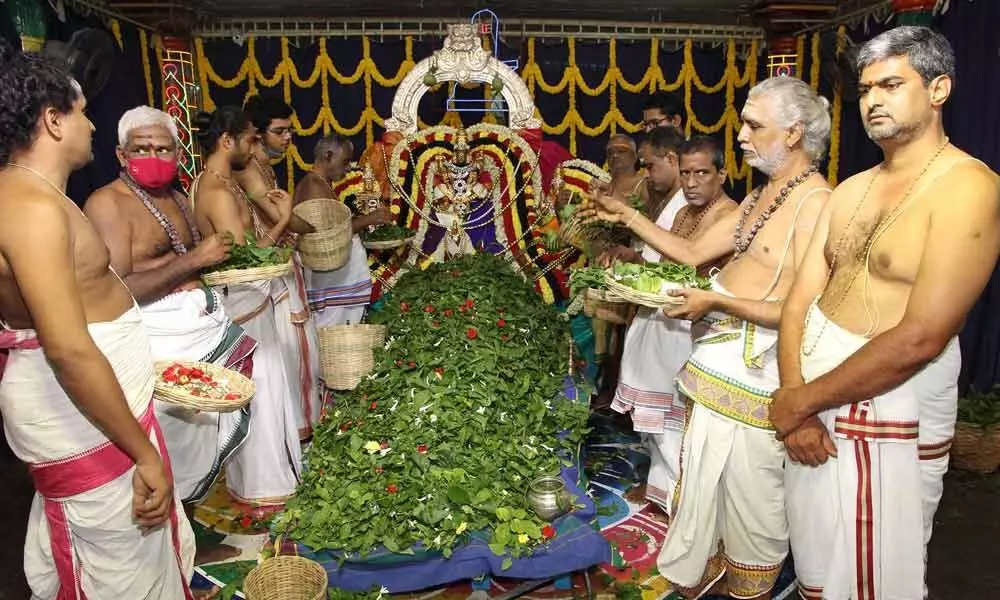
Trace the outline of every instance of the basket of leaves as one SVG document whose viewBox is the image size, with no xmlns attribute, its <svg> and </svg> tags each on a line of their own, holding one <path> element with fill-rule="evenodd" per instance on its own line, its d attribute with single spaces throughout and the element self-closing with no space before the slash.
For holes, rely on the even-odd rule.
<svg viewBox="0 0 1000 600">
<path fill-rule="evenodd" d="M 244 234 L 246 242 L 242 245 L 234 245 L 228 260 L 213 267 L 209 271 L 203 272 L 201 277 L 206 285 L 215 286 L 270 280 L 286 275 L 292 271 L 291 250 L 276 246 L 262 248 L 257 246 L 257 240 L 253 233 L 248 231 Z"/>
<path fill-rule="evenodd" d="M 293 210 L 294 214 L 313 227 L 314 232 L 300 235 L 297 248 L 303 264 L 314 271 L 324 272 L 340 269 L 348 262 L 353 234 L 351 210 L 343 203 L 333 199 L 313 199 L 298 204 Z"/>
<path fill-rule="evenodd" d="M 158 400 L 198 411 L 217 412 L 232 412 L 240 409 L 247 405 L 255 394 L 255 385 L 251 380 L 239 373 L 211 363 L 187 361 L 159 361 L 154 366 L 157 377 L 154 387 L 154 397 Z"/>
<path fill-rule="evenodd" d="M 582 293 L 584 301 L 583 311 L 586 316 L 618 325 L 625 324 L 628 318 L 629 304 L 625 300 L 605 288 L 604 269 L 597 267 L 579 267 L 571 271 L 569 281 L 571 295 L 575 297 Z"/>
<path fill-rule="evenodd" d="M 377 227 L 372 231 L 363 233 L 363 244 L 365 248 L 376 250 L 384 250 L 396 248 L 409 243 L 415 235 L 413 231 L 407 228 L 394 224 L 387 224 Z"/>
<path fill-rule="evenodd" d="M 670 295 L 668 291 L 690 287 L 706 289 L 710 286 L 708 279 L 698 276 L 694 266 L 665 262 L 641 264 L 618 262 L 604 274 L 606 288 L 615 295 L 631 303 L 652 308 L 661 308 L 671 305 L 683 303 L 683 298 Z"/>
<path fill-rule="evenodd" d="M 969 393 L 958 401 L 958 417 L 951 454 L 953 464 L 960 469 L 982 473 L 991 473 L 1000 467 L 1000 384 L 985 393 L 971 388 Z"/>
<path fill-rule="evenodd" d="M 320 352 L 321 377 L 328 388 L 336 390 L 353 390 L 363 377 L 367 376 L 375 366 L 373 350 L 384 343 L 386 329 L 384 325 L 354 324 L 323 327 L 318 330 L 318 336 Z"/>
</svg>

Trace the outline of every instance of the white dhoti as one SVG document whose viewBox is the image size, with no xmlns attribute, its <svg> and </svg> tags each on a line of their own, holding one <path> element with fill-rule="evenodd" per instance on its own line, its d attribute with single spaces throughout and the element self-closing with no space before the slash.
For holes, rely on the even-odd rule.
<svg viewBox="0 0 1000 600">
<path fill-rule="evenodd" d="M 321 395 L 318 387 L 319 353 L 316 326 L 308 307 L 304 271 L 297 253 L 293 257 L 293 272 L 286 276 L 272 281 L 272 293 L 278 337 L 281 343 L 286 375 L 296 407 L 295 414 L 299 439 L 311 437 L 313 424 L 319 421 L 321 409 Z"/>
<path fill-rule="evenodd" d="M 193 573 L 194 537 L 177 494 L 167 524 L 145 535 L 133 520 L 133 462 L 81 413 L 57 381 L 41 349 L 20 345 L 11 350 L 0 388 L 0 408 L 3 412 L 7 440 L 15 454 L 28 465 L 37 491 L 32 504 L 25 544 L 24 571 L 34 599 L 86 598 L 93 600 L 153 599 L 191 599 L 187 584 Z M 155 379 L 148 337 L 136 307 L 111 322 L 90 324 L 89 331 L 98 348 L 106 356 L 123 391 L 129 407 L 160 452 L 168 469 L 170 464 L 151 403 Z M 33 332 L 18 331 L 18 337 L 33 337 Z"/>
<path fill-rule="evenodd" d="M 731 597 L 751 599 L 772 590 L 788 551 L 788 534 L 784 500 L 783 478 L 784 446 L 777 441 L 767 417 L 770 395 L 779 385 L 775 350 L 776 332 L 715 313 L 707 319 L 714 322 L 710 333 L 696 341 L 694 352 L 677 377 L 680 392 L 694 402 L 684 436 L 678 502 L 658 562 L 658 569 L 667 579 L 687 593 L 700 593 L 725 575 Z"/>
<path fill-rule="evenodd" d="M 611 407 L 619 413 L 631 413 L 635 432 L 640 432 L 650 455 L 650 467 L 646 485 L 646 498 L 660 505 L 670 515 L 675 486 L 679 478 L 681 444 L 683 435 L 686 408 L 684 402 L 676 395 L 675 378 L 681 367 L 691 354 L 692 346 L 690 321 L 667 318 L 661 310 L 640 307 L 625 336 L 618 384 Z M 661 211 L 655 224 L 662 229 L 670 230 L 677 212 L 687 203 L 681 189 Z M 662 256 L 655 249 L 642 244 L 641 257 L 647 261 L 660 261 Z"/>
<path fill-rule="evenodd" d="M 226 469 L 226 483 L 231 494 L 240 501 L 256 504 L 281 504 L 294 494 L 300 473 L 301 457 L 295 410 L 298 405 L 291 396 L 280 340 L 277 333 L 270 280 L 229 285 L 219 288 L 226 311 L 258 344 L 254 357 L 253 380 L 256 386 L 256 394 L 251 402 L 253 415 L 247 440 L 231 458 Z"/>
<path fill-rule="evenodd" d="M 359 324 L 364 316 L 365 309 L 371 301 L 372 283 L 367 254 L 359 235 L 354 234 L 350 254 L 347 264 L 339 270 L 325 272 L 308 271 L 308 305 L 313 313 L 317 328 L 343 324 Z"/>
<path fill-rule="evenodd" d="M 226 316 L 220 293 L 200 288 L 169 295 L 142 308 L 142 317 L 150 336 L 153 360 L 208 361 L 252 377 L 252 356 L 258 344 Z M 217 478 L 229 457 L 240 447 L 247 437 L 251 418 L 249 405 L 242 410 L 226 413 L 193 411 L 174 404 L 154 400 L 156 411 L 173 464 L 175 488 L 184 502 L 197 502 L 205 496 Z"/>
<path fill-rule="evenodd" d="M 924 597 L 925 549 L 940 496 L 957 406 L 957 379 L 961 361 L 957 338 L 952 340 L 942 355 L 913 378 L 877 398 L 825 411 L 819 415 L 834 440 L 839 456 L 816 468 L 789 462 L 786 472 L 787 503 L 793 552 L 800 591 L 806 599 L 849 600 L 916 600 Z M 802 373 L 807 382 L 833 370 L 869 340 L 839 327 L 813 305 L 809 312 L 803 337 Z"/>
</svg>

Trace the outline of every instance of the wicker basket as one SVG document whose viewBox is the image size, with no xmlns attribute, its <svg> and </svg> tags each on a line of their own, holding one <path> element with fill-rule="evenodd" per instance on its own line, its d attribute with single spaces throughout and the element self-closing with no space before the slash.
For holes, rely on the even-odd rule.
<svg viewBox="0 0 1000 600">
<path fill-rule="evenodd" d="M 328 576 L 324 568 L 317 562 L 298 556 L 276 556 L 265 560 L 248 574 L 244 581 L 243 592 L 248 600 L 321 600 L 327 598 Z"/>
<path fill-rule="evenodd" d="M 320 328 L 318 332 L 320 351 L 321 377 L 328 388 L 336 390 L 350 390 L 355 388 L 361 380 L 371 372 L 375 365 L 373 349 L 385 343 L 386 326 L 363 324 L 361 325 L 339 325 Z"/>
<path fill-rule="evenodd" d="M 255 394 L 255 384 L 251 380 L 239 373 L 211 363 L 187 361 L 158 361 L 154 366 L 157 377 L 156 384 L 154 388 L 154 397 L 158 400 L 196 410 L 210 412 L 233 412 L 241 409 L 249 403 Z M 241 400 L 214 399 L 200 396 L 193 396 L 176 387 L 163 384 L 162 373 L 173 364 L 179 364 L 189 368 L 197 368 L 212 376 L 216 380 L 226 380 L 229 392 L 240 394 Z"/>
<path fill-rule="evenodd" d="M 630 287 L 616 281 L 611 273 L 607 272 L 605 275 L 605 284 L 608 291 L 626 301 L 635 304 L 657 309 L 672 305 L 684 304 L 684 298 L 671 295 L 640 292 Z M 683 286 L 676 284 L 676 289 L 681 289 Z"/>
<path fill-rule="evenodd" d="M 218 286 L 269 280 L 285 276 L 292 271 L 292 261 L 286 263 L 245 269 L 236 269 L 206 273 L 202 274 L 201 278 L 207 286 Z"/>
<path fill-rule="evenodd" d="M 303 264 L 315 271 L 332 271 L 342 268 L 349 259 L 353 234 L 352 225 L 352 213 L 346 205 L 334 199 L 313 199 L 301 203 L 293 209 L 294 214 L 312 226 L 317 231 L 301 235 L 297 247 Z"/>
<path fill-rule="evenodd" d="M 956 423 L 953 444 L 951 450 L 951 459 L 954 466 L 960 469 L 981 473 L 993 473 L 1000 465 L 1000 426 L 996 425 L 984 427 L 971 423 L 960 421 Z"/>
<path fill-rule="evenodd" d="M 588 288 L 584 294 L 584 314 L 589 317 L 603 320 L 611 324 L 622 325 L 627 323 L 629 308 L 629 304 L 619 297 L 605 290 Z"/>
</svg>

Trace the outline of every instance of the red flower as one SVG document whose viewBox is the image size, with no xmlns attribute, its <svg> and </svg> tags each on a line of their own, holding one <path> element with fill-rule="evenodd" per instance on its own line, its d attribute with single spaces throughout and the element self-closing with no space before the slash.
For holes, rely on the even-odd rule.
<svg viewBox="0 0 1000 600">
<path fill-rule="evenodd" d="M 496 323 L 497 327 L 501 328 L 505 327 L 506 323 L 507 322 L 503 319 L 499 319 Z"/>
<path fill-rule="evenodd" d="M 470 309 L 474 307 L 474 301 L 472 298 L 468 298 L 465 302 L 465 306 Z"/>
<path fill-rule="evenodd" d="M 416 449 L 418 453 L 422 454 L 426 454 L 428 450 L 428 448 L 426 444 L 418 444 Z"/>
<path fill-rule="evenodd" d="M 452 309 L 448 308 L 443 311 L 444 316 L 448 317 L 452 316 L 454 312 Z"/>
<path fill-rule="evenodd" d="M 240 523 L 241 527 L 245 528 L 249 528 L 252 524 L 252 520 L 250 516 L 245 515 L 240 519 Z"/>
<path fill-rule="evenodd" d="M 377 409 L 377 402 L 374 402 L 374 401 L 370 403 L 369 408 L 369 409 L 373 411 Z"/>
<path fill-rule="evenodd" d="M 436 308 L 432 305 L 429 304 L 424 307 L 424 312 L 427 313 L 434 313 Z"/>
<path fill-rule="evenodd" d="M 389 448 L 389 446 L 388 442 L 384 441 L 383 440 L 380 444 L 380 449 L 385 449 Z"/>
<path fill-rule="evenodd" d="M 473 340 L 477 339 L 478 335 L 478 332 L 476 328 L 472 327 L 471 327 L 467 329 L 466 335 L 468 339 Z"/>
<path fill-rule="evenodd" d="M 374 470 L 376 474 L 381 474 L 384 472 L 384 468 L 381 466 L 376 466 Z"/>
<path fill-rule="evenodd" d="M 407 365 L 410 369 L 412 369 L 416 367 L 416 363 L 413 361 L 409 361 Z"/>
<path fill-rule="evenodd" d="M 348 431 L 349 427 L 348 423 L 342 423 L 339 428 L 340 432 L 344 433 Z"/>
<path fill-rule="evenodd" d="M 178 375 L 185 376 L 189 376 L 191 372 L 192 371 L 188 368 L 184 367 L 180 367 L 177 371 Z"/>
<path fill-rule="evenodd" d="M 403 301 L 400 305 L 400 311 L 404 313 L 408 312 L 409 308 L 409 304 Z"/>
<path fill-rule="evenodd" d="M 386 487 L 386 491 L 390 494 L 394 494 L 398 492 L 398 488 L 395 484 L 391 484 Z"/>
<path fill-rule="evenodd" d="M 542 536 L 546 539 L 550 539 L 556 536 L 556 531 L 551 525 L 547 525 L 542 528 L 541 532 Z"/>
<path fill-rule="evenodd" d="M 464 313 L 468 312 L 469 308 L 465 305 L 463 305 L 459 307 L 459 311 L 462 313 Z"/>
<path fill-rule="evenodd" d="M 190 370 L 190 377 L 200 379 L 204 377 L 205 375 L 204 370 L 203 372 L 201 369 L 195 368 Z"/>
<path fill-rule="evenodd" d="M 506 334 L 502 334 L 501 337 L 502 341 L 507 341 L 511 338 Z"/>
<path fill-rule="evenodd" d="M 394 362 L 394 363 L 396 367 L 400 367 L 402 364 L 402 360 L 400 359 L 396 359 Z"/>
<path fill-rule="evenodd" d="M 238 400 L 240 399 L 240 395 L 236 393 L 227 393 L 224 398 L 226 400 L 235 401 L 233 400 Z"/>
<path fill-rule="evenodd" d="M 444 369 L 441 367 L 436 367 L 434 371 L 436 376 L 438 379 L 442 379 L 444 374 Z"/>
</svg>

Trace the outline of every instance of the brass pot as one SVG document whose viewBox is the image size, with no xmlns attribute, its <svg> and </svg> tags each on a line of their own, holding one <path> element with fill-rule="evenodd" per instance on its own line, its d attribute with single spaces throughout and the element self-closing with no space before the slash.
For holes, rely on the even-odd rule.
<svg viewBox="0 0 1000 600">
<path fill-rule="evenodd" d="M 540 518 L 547 521 L 551 521 L 567 512 L 571 505 L 571 496 L 561 478 L 556 476 L 543 476 L 532 481 L 527 492 L 527 499 L 531 507 Z"/>
</svg>

